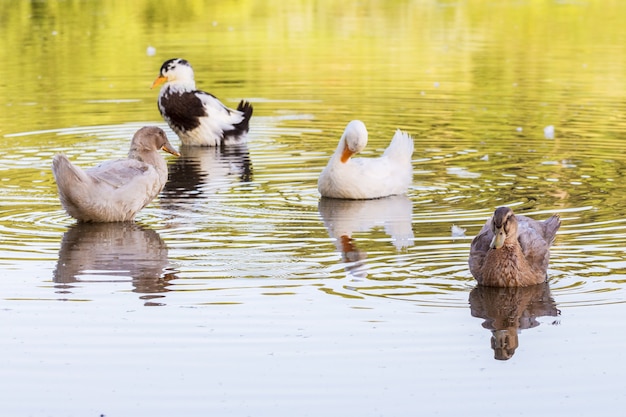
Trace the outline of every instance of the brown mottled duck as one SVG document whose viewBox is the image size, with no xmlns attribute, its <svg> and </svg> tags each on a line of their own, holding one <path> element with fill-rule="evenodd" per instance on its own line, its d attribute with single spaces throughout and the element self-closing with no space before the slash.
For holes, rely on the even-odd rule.
<svg viewBox="0 0 626 417">
<path fill-rule="evenodd" d="M 550 255 L 550 247 L 554 241 L 556 233 L 560 226 L 560 220 L 558 215 L 554 215 L 544 221 L 537 221 L 525 216 L 515 214 L 510 207 L 500 207 L 495 210 L 493 217 L 488 220 L 479 233 L 472 241 L 468 263 L 471 272 L 480 285 L 498 287 L 514 287 L 535 285 L 546 281 Z"/>
</svg>

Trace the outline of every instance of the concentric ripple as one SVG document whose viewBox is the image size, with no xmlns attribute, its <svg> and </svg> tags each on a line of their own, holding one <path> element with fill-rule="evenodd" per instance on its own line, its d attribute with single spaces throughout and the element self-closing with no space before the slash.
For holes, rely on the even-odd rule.
<svg viewBox="0 0 626 417">
<path fill-rule="evenodd" d="M 174 298 L 181 304 L 242 303 L 252 294 L 287 295 L 316 288 L 323 293 L 365 302 L 381 298 L 430 307 L 467 307 L 469 291 L 476 285 L 466 265 L 471 240 L 497 205 L 509 205 L 517 211 L 539 219 L 548 217 L 553 211 L 535 211 L 536 200 L 530 197 L 532 187 L 544 186 L 545 192 L 558 194 L 544 161 L 519 167 L 514 175 L 486 175 L 484 165 L 501 166 L 500 155 L 487 155 L 453 139 L 434 148 L 416 139 L 415 180 L 408 196 L 357 202 L 320 199 L 316 188 L 317 176 L 325 164 L 341 131 L 321 124 L 308 127 L 314 119 L 310 115 L 284 114 L 274 117 L 257 117 L 247 145 L 223 149 L 181 147 L 181 158 L 169 158 L 170 180 L 161 195 L 136 217 L 141 228 L 133 241 L 144 242 L 151 233 L 166 250 L 160 252 L 159 273 L 149 272 L 166 280 L 156 287 L 136 278 L 137 271 L 119 267 L 118 253 L 134 253 L 139 259 L 153 244 L 136 247 L 120 246 L 117 251 L 102 253 L 96 244 L 99 234 L 81 227 L 82 240 L 69 239 L 68 233 L 77 233 L 72 219 L 61 209 L 49 165 L 55 152 L 66 152 L 77 164 L 87 167 L 105 159 L 125 156 L 129 137 L 145 123 L 76 127 L 10 134 L 17 143 L 10 157 L 0 158 L 2 208 L 0 212 L 0 249 L 4 265 L 13 270 L 31 270 L 33 261 L 56 264 L 55 281 L 62 282 L 59 255 L 68 251 L 68 242 L 92 242 L 76 253 L 101 259 L 96 270 L 75 271 L 75 282 L 109 282 L 119 286 L 121 275 L 140 293 L 159 292 L 159 297 Z M 612 303 L 624 301 L 626 224 L 599 210 L 597 202 L 579 207 L 560 207 L 563 224 L 552 254 L 550 290 L 559 305 L 573 306 Z M 595 184 L 591 177 L 580 176 L 576 187 L 585 188 Z M 35 136 L 48 145 L 35 149 L 24 144 Z M 501 199 L 502 189 L 516 188 L 513 199 Z M 164 123 L 152 123 L 164 128 L 174 144 L 179 141 Z M 72 293 L 72 285 L 65 283 L 60 294 Z M 304 126 L 301 130 L 291 127 L 295 120 Z M 558 165 L 559 169 L 576 170 L 573 166 Z M 218 298 L 205 299 L 209 292 Z"/>
</svg>

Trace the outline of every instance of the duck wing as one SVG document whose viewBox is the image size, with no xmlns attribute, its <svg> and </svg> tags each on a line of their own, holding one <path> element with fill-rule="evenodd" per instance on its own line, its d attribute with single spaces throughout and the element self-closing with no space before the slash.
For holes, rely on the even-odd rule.
<svg viewBox="0 0 626 417">
<path fill-rule="evenodd" d="M 97 183 L 92 192 L 93 198 L 97 198 L 103 201 L 108 201 L 108 205 L 119 208 L 128 207 L 138 211 L 154 199 L 163 188 L 167 177 L 164 180 L 154 167 L 149 164 L 133 159 L 120 159 L 122 160 L 111 161 L 101 164 L 87 171 L 88 175 Z"/>
<path fill-rule="evenodd" d="M 392 159 L 388 155 L 384 155 L 378 158 L 353 158 L 346 165 L 345 185 L 353 190 L 354 194 L 360 191 L 360 198 L 377 198 L 406 193 L 412 182 L 412 167 L 410 163 L 406 164 L 402 164 L 397 161 Z"/>
<path fill-rule="evenodd" d="M 101 164 L 86 171 L 87 174 L 95 181 L 99 183 L 103 183 L 108 185 L 115 189 L 121 188 L 129 183 L 138 179 L 149 171 L 151 166 L 143 162 L 132 159 L 120 159 L 118 160 L 108 161 Z"/>
<path fill-rule="evenodd" d="M 202 102 L 207 118 L 205 122 L 211 126 L 212 130 L 222 135 L 222 132 L 233 130 L 235 126 L 244 121 L 244 112 L 228 108 L 216 97 L 209 93 L 201 91 L 193 92 L 197 98 Z"/>
<path fill-rule="evenodd" d="M 109 161 L 87 170 L 83 170 L 79 167 L 75 166 L 63 155 L 56 155 L 53 160 L 53 171 L 57 184 L 62 205 L 71 216 L 82 221 L 125 221 L 130 220 L 134 217 L 135 213 L 151 201 L 158 193 L 162 187 L 159 175 L 154 168 L 142 162 L 132 159 Z"/>
<path fill-rule="evenodd" d="M 494 236 L 490 226 L 491 218 L 483 227 L 477 236 L 472 240 L 468 262 L 471 274 L 480 282 L 482 278 L 482 270 L 485 258 L 490 247 L 491 242 Z"/>
<path fill-rule="evenodd" d="M 530 266 L 545 271 L 548 269 L 550 253 L 549 249 L 553 242 L 557 231 L 560 225 L 560 221 L 558 215 L 554 215 L 545 221 L 537 221 L 521 215 L 516 215 L 518 223 L 518 241 L 523 252 Z"/>
<path fill-rule="evenodd" d="M 167 88 L 160 96 L 158 102 L 159 111 L 166 120 L 172 127 L 175 130 L 183 132 L 194 129 L 200 125 L 199 121 L 201 117 L 206 117 L 207 113 L 200 98 L 195 91 L 174 92 Z"/>
</svg>

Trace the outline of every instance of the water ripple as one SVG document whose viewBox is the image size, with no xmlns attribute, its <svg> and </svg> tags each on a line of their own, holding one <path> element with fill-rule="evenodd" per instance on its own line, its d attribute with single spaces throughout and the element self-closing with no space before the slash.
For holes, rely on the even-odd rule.
<svg viewBox="0 0 626 417">
<path fill-rule="evenodd" d="M 563 203 L 553 169 L 567 174 L 578 169 L 577 164 L 535 158 L 532 152 L 522 162 L 508 155 L 485 151 L 451 137 L 431 146 L 416 138 L 415 181 L 407 196 L 363 202 L 349 202 L 320 199 L 315 184 L 344 127 L 317 122 L 309 115 L 285 114 L 257 118 L 248 145 L 224 149 L 181 148 L 181 158 L 169 158 L 170 180 L 160 197 L 138 214 L 139 235 L 159 244 L 161 258 L 152 283 L 135 279 L 131 267 L 124 269 L 104 252 L 97 268 L 79 273 L 76 282 L 57 282 L 58 296 L 78 298 L 87 283 L 108 283 L 121 292 L 130 286 L 154 305 L 171 302 L 184 304 L 245 303 L 250 294 L 281 296 L 313 290 L 353 300 L 385 299 L 431 307 L 468 307 L 468 294 L 476 284 L 466 268 L 470 242 L 497 205 L 506 205 L 541 220 L 558 211 L 564 220 L 552 253 L 550 288 L 559 306 L 583 306 L 623 302 L 626 279 L 626 222 L 609 214 L 598 199 L 574 207 Z M 116 125 L 75 127 L 10 134 L 16 144 L 10 156 L 0 159 L 0 191 L 3 201 L 0 211 L 0 253 L 7 268 L 29 270 L 33 261 L 54 262 L 68 249 L 61 239 L 76 228 L 59 203 L 49 166 L 53 153 L 65 152 L 80 165 L 89 166 L 101 160 L 126 155 L 129 137 L 145 122 Z M 385 126 L 371 129 L 384 148 L 393 130 Z M 582 187 L 596 186 L 595 177 L 569 176 Z M 534 194 L 542 188 L 553 204 L 539 204 Z M 46 145 L 36 149 L 26 144 L 32 137 L 43 138 Z M 163 127 L 172 141 L 178 140 L 163 123 L 152 123 Z M 148 249 L 119 247 L 116 253 Z M 306 126 L 296 130 L 287 124 L 301 122 Z M 365 154 L 374 155 L 381 150 L 375 145 Z"/>
</svg>

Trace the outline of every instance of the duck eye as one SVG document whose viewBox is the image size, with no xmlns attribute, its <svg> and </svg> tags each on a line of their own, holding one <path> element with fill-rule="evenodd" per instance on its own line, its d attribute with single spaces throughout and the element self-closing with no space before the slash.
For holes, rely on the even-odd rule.
<svg viewBox="0 0 626 417">
<path fill-rule="evenodd" d="M 511 215 L 508 215 L 505 220 L 503 224 L 505 232 L 508 234 L 509 230 L 510 230 L 511 220 Z"/>
</svg>

